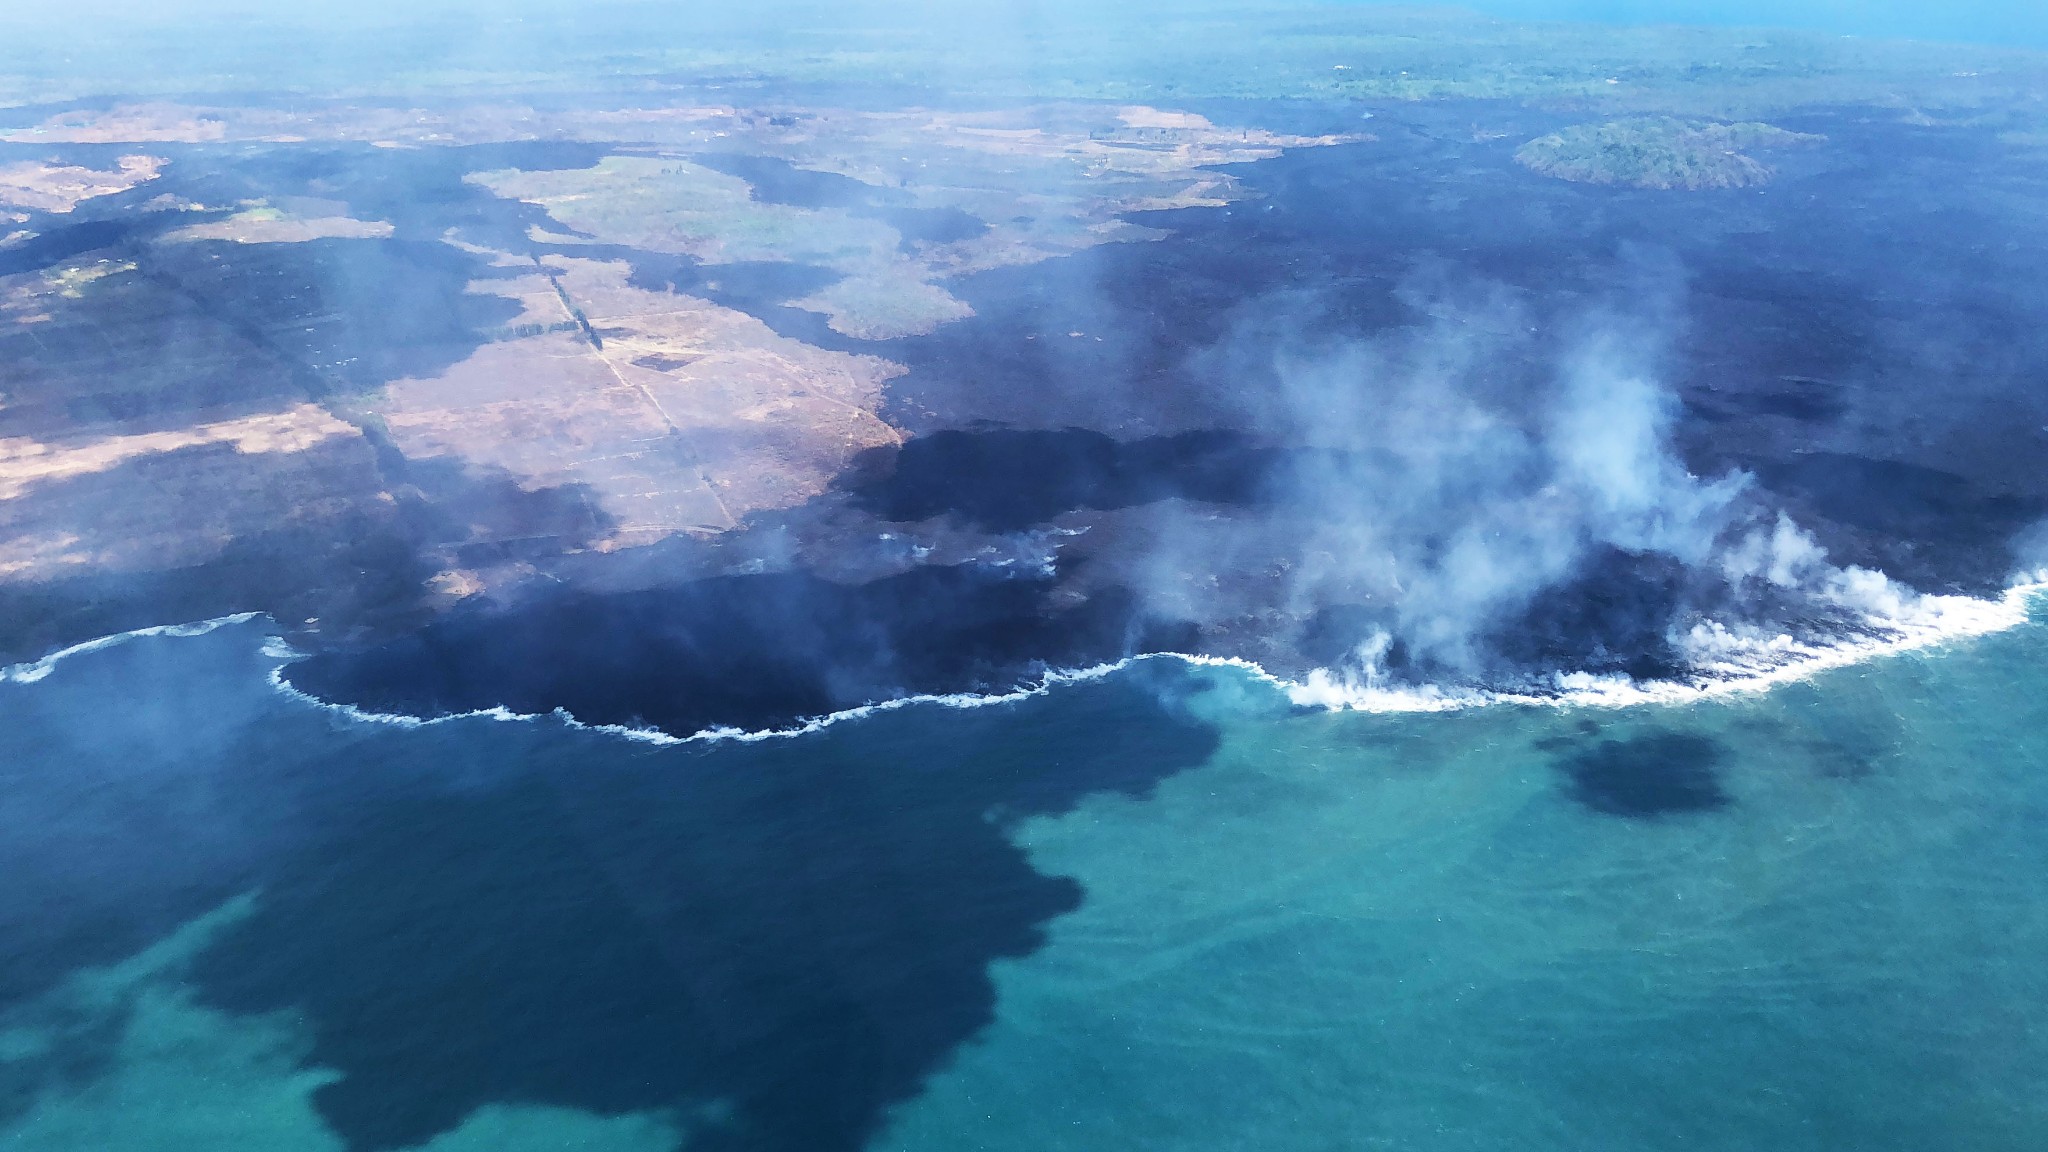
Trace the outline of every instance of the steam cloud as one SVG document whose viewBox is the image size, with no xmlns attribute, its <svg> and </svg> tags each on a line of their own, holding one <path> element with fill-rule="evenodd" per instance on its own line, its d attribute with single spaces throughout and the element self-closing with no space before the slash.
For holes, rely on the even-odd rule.
<svg viewBox="0 0 2048 1152">
<path fill-rule="evenodd" d="M 1893 635 L 1929 615 L 1929 603 L 1874 571 L 1833 566 L 1816 540 L 1770 503 L 1745 472 L 1695 476 L 1672 445 L 1679 408 L 1660 371 L 1682 322 L 1682 297 L 1663 270 L 1638 275 L 1631 305 L 1584 301 L 1567 317 L 1537 316 L 1523 299 L 1501 286 L 1458 286 L 1441 273 L 1420 272 L 1401 295 L 1421 323 L 1371 338 L 1339 335 L 1324 303 L 1298 297 L 1268 301 L 1217 347 L 1205 367 L 1214 384 L 1266 398 L 1248 417 L 1274 438 L 1303 445 L 1281 482 L 1281 508 L 1257 542 L 1223 538 L 1190 515 L 1155 555 L 1149 590 L 1163 611 L 1217 610 L 1189 601 L 1187 572 L 1272 561 L 1287 614 L 1335 628 L 1343 649 L 1317 674 L 1327 687 L 1376 688 L 1400 681 L 1525 688 L 1559 684 L 1576 656 L 1603 670 L 1676 678 L 1751 671 L 1822 643 Z M 1585 643 L 1576 653 L 1529 653 L 1543 613 L 1563 613 Z"/>
</svg>

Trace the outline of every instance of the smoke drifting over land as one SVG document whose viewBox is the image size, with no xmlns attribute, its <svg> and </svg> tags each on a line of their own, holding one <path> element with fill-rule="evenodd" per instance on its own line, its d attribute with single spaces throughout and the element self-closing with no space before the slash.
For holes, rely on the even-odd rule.
<svg viewBox="0 0 2048 1152">
<path fill-rule="evenodd" d="M 2018 561 L 2017 579 L 2028 581 L 2039 581 L 2048 580 L 2048 520 L 2044 520 L 2023 531 L 2013 544 Z"/>
<path fill-rule="evenodd" d="M 1268 565 L 1267 607 L 1304 624 L 1301 651 L 1339 682 L 1434 681 L 1517 688 L 1555 686 L 1558 675 L 1585 672 L 1680 679 L 1764 658 L 1770 644 L 1880 633 L 1917 611 L 1918 597 L 1874 572 L 1831 565 L 1824 550 L 1739 469 L 1703 477 L 1689 470 L 1672 443 L 1681 405 L 1664 381 L 1687 308 L 1681 277 L 1665 262 L 1636 257 L 1620 273 L 1611 296 L 1545 306 L 1512 289 L 1429 268 L 1412 275 L 1400 295 L 1417 322 L 1374 335 L 1337 334 L 1321 301 L 1297 295 L 1266 299 L 1246 312 L 1204 365 L 1211 385 L 1250 400 L 1249 420 L 1294 449 L 1272 480 L 1273 505 L 1253 530 L 1188 509 L 1162 537 L 1142 587 L 1159 614 L 1210 617 L 1255 607 L 1192 594 L 1245 563 Z"/>
<path fill-rule="evenodd" d="M 599 3 L 398 8 L 381 3 L 260 19 L 228 36 L 197 13 L 177 34 L 51 21 L 0 45 L 0 74 L 18 73 L 0 158 L 46 183 L 61 173 L 149 175 L 55 213 L 25 202 L 0 230 L 10 361 L 0 439 L 31 484 L 0 515 L 0 654 L 23 657 L 127 627 L 260 609 L 318 656 L 293 674 L 333 696 L 400 710 L 570 707 L 587 720 L 759 727 L 912 692 L 1007 691 L 1052 667 L 1109 663 L 1148 649 L 1253 659 L 1279 674 L 1531 689 L 1576 672 L 1663 681 L 1772 659 L 1773 645 L 1879 632 L 1922 606 L 1878 570 L 1924 591 L 1993 594 L 2016 562 L 2013 535 L 2042 518 L 2038 222 L 2032 72 L 1987 53 L 1845 45 L 1821 39 L 1510 26 L 1465 15 L 1286 0 L 1263 6 L 900 5 Z M 1680 193 L 1556 181 L 1513 162 L 1530 139 L 1623 116 L 1729 120 L 1736 111 L 1811 139 L 1765 186 Z M 302 411 L 334 432 L 305 451 L 255 453 L 219 433 Z M 1810 108 L 1824 82 L 1831 104 L 1972 111 L 1968 129 Z"/>
</svg>

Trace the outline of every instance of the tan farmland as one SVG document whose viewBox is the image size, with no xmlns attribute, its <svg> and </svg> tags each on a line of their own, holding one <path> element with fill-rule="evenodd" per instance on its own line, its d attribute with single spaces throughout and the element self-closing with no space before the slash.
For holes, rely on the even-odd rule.
<svg viewBox="0 0 2048 1152">
<path fill-rule="evenodd" d="M 83 201 L 125 191 L 156 178 L 165 162 L 159 158 L 141 155 L 120 157 L 114 170 L 104 170 L 31 162 L 0 166 L 0 205 L 59 214 L 72 212 Z"/>
<path fill-rule="evenodd" d="M 300 452 L 330 437 L 359 435 L 358 430 L 315 405 L 305 403 L 285 412 L 259 415 L 171 431 L 106 437 L 70 445 L 42 443 L 29 438 L 0 438 L 0 501 L 17 498 L 35 484 L 109 470 L 134 457 L 212 444 L 225 444 L 244 454 Z"/>
<path fill-rule="evenodd" d="M 248 244 L 271 243 L 301 243 L 321 239 L 384 239 L 393 235 L 394 229 L 390 222 L 361 220 L 339 215 L 312 217 L 303 217 L 266 207 L 256 207 L 221 220 L 186 226 L 166 234 L 163 239 L 170 242 L 214 240 Z"/>
<path fill-rule="evenodd" d="M 715 533 L 734 527 L 750 512 L 794 506 L 821 492 L 856 452 L 901 439 L 877 414 L 883 383 L 902 369 L 877 358 L 825 351 L 778 336 L 755 318 L 695 298 L 630 288 L 623 264 L 552 258 L 528 277 L 474 287 L 521 300 L 534 321 L 547 316 L 546 301 L 553 296 L 553 320 L 585 316 L 602 346 L 575 328 L 491 343 L 438 377 L 391 383 L 377 409 L 396 445 L 409 456 L 450 456 L 508 472 L 529 489 L 580 484 L 616 526 L 608 546 L 644 544 L 678 533 Z"/>
</svg>

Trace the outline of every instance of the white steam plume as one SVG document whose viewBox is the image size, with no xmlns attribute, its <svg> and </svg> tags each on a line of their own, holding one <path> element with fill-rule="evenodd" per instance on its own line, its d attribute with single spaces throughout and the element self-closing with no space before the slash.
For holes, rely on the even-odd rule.
<svg viewBox="0 0 2048 1152">
<path fill-rule="evenodd" d="M 1658 371 L 1676 313 L 1654 292 L 1646 309 L 1591 308 L 1573 324 L 1540 326 L 1506 289 L 1444 290 L 1408 292 L 1425 324 L 1368 339 L 1319 339 L 1285 317 L 1315 314 L 1301 299 L 1282 300 L 1240 326 L 1209 366 L 1225 383 L 1266 397 L 1253 420 L 1276 440 L 1306 447 L 1286 477 L 1283 504 L 1264 543 L 1284 581 L 1279 601 L 1295 620 L 1341 604 L 1364 608 L 1350 657 L 1323 674 L 1325 684 L 1384 693 L 1393 687 L 1386 662 L 1400 648 L 1408 668 L 1476 685 L 1501 671 L 1493 640 L 1516 627 L 1539 597 L 1621 555 L 1677 572 L 1678 600 L 1647 626 L 1673 654 L 1706 676 L 1766 665 L 1835 638 L 1869 639 L 1933 625 L 1953 604 L 1919 596 L 1874 571 L 1835 567 L 1812 536 L 1766 503 L 1745 472 L 1703 479 L 1689 471 L 1672 446 L 1678 407 Z M 1241 543 L 1223 548 L 1194 525 L 1164 546 L 1154 568 L 1166 574 L 1245 558 Z"/>
</svg>

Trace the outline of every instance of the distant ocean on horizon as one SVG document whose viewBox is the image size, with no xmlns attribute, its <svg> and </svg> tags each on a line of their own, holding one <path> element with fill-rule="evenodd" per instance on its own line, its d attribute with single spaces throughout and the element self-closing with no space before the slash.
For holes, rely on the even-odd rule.
<svg viewBox="0 0 2048 1152">
<path fill-rule="evenodd" d="M 910 705 L 783 740 L 662 745 L 545 719 L 471 717 L 412 727 L 357 719 L 274 689 L 269 675 L 290 660 L 260 618 L 133 636 L 0 679 L 0 955 L 0 1149 L 493 1149 L 1259 1149 L 2030 1150 L 2048 1144 L 2048 607 L 2038 597 L 2027 625 L 1835 669 L 1763 692 L 1625 708 L 1493 706 L 1437 714 L 1304 711 L 1248 670 L 1153 661 L 988 708 Z"/>
<path fill-rule="evenodd" d="M 1960 41 L 2029 48 L 2048 48 L 2048 8 L 2025 0 L 1961 0 L 1955 3 L 1929 3 L 1924 0 L 1806 0 L 1790 3 L 1761 0 L 1470 0 L 1462 6 L 1507 19 L 1581 21 L 1608 23 L 1788 27 L 1864 37 Z"/>
</svg>

